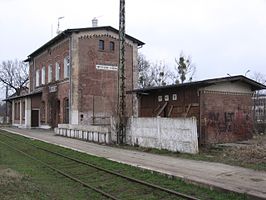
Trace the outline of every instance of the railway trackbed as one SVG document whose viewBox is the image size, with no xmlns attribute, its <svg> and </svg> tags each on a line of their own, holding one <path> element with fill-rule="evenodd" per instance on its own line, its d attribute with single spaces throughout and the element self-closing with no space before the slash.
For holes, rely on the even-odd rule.
<svg viewBox="0 0 266 200">
<path fill-rule="evenodd" d="M 45 167 L 58 173 L 72 180 L 93 191 L 101 194 L 101 195 L 110 199 L 132 199 L 131 193 L 134 193 L 136 199 L 136 194 L 141 200 L 141 198 L 145 199 L 148 195 L 152 193 L 153 199 L 177 199 L 198 200 L 198 198 L 169 189 L 162 187 L 158 185 L 146 182 L 145 181 L 130 177 L 114 171 L 109 170 L 81 160 L 38 146 L 29 142 L 23 141 L 6 134 L 0 133 L 0 143 L 13 150 L 39 163 Z M 121 190 L 117 191 L 111 189 L 114 184 Z"/>
</svg>

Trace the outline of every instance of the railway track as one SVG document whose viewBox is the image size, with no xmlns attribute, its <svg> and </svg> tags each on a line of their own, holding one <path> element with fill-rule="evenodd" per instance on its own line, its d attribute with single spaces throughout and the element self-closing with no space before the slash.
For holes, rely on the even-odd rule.
<svg viewBox="0 0 266 200">
<path fill-rule="evenodd" d="M 1 138 L 0 143 L 15 151 L 20 153 L 25 156 L 62 175 L 74 181 L 79 183 L 85 187 L 90 189 L 110 199 L 118 200 L 119 199 L 130 199 L 130 194 L 122 195 L 108 189 L 115 184 L 119 184 L 123 189 L 123 185 L 125 187 L 123 191 L 127 191 L 129 186 L 133 192 L 139 194 L 140 198 L 144 196 L 148 193 L 154 193 L 154 196 L 158 197 L 158 199 L 176 199 L 199 200 L 198 198 L 188 195 L 169 189 L 150 183 L 144 181 L 124 175 L 120 173 L 103 168 L 78 159 L 44 148 L 23 140 L 18 139 L 6 134 L 0 133 Z M 94 182 L 99 182 L 102 184 L 97 184 Z M 100 179 L 100 181 L 96 181 Z"/>
</svg>

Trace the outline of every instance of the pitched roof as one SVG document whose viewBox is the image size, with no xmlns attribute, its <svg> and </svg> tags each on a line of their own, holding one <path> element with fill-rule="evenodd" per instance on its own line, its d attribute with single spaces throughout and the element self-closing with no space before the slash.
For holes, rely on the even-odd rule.
<svg viewBox="0 0 266 200">
<path fill-rule="evenodd" d="M 213 85 L 218 83 L 227 82 L 240 82 L 245 83 L 251 86 L 251 91 L 266 89 L 266 85 L 260 83 L 253 80 L 242 75 L 238 75 L 236 76 L 224 77 L 220 78 L 208 79 L 200 81 L 190 82 L 185 83 L 181 84 L 170 85 L 164 86 L 151 87 L 140 89 L 136 89 L 130 92 L 137 93 L 141 93 L 148 92 L 165 89 L 169 89 L 187 87 L 197 87 L 199 88 Z"/>
<path fill-rule="evenodd" d="M 52 39 L 36 50 L 29 55 L 27 59 L 24 60 L 24 62 L 28 62 L 30 59 L 32 57 L 41 52 L 50 46 L 66 38 L 72 34 L 72 33 L 76 33 L 86 31 L 104 30 L 113 32 L 119 34 L 119 31 L 116 29 L 110 26 L 100 26 L 98 27 L 93 27 L 81 28 L 69 29 L 65 30 Z M 141 46 L 145 44 L 141 41 L 131 36 L 126 34 L 126 38 L 138 44 L 138 46 Z"/>
<path fill-rule="evenodd" d="M 29 93 L 18 95 L 16 95 L 16 93 L 13 94 L 7 98 L 2 100 L 3 101 L 10 101 L 16 99 L 24 98 L 25 97 L 34 96 L 40 94 L 42 94 L 42 90 L 37 90 L 39 91 L 36 91 Z"/>
</svg>

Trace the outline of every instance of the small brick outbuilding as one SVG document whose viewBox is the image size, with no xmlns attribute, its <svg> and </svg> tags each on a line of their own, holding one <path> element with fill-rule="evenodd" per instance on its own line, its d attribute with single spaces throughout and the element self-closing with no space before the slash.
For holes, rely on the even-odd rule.
<svg viewBox="0 0 266 200">
<path fill-rule="evenodd" d="M 256 90 L 266 89 L 266 86 L 244 76 L 233 76 L 186 83 L 182 84 L 149 88 L 133 90 L 133 92 L 137 94 L 139 102 L 139 117 L 169 117 L 173 118 L 180 117 L 191 117 L 193 116 L 197 118 L 198 134 L 200 144 L 206 144 L 232 142 L 252 138 L 253 128 L 252 96 Z"/>
</svg>

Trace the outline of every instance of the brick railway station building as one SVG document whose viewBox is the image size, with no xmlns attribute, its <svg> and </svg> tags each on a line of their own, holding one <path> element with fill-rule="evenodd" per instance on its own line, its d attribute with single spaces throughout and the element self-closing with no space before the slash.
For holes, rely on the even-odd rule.
<svg viewBox="0 0 266 200">
<path fill-rule="evenodd" d="M 119 54 L 119 31 L 109 26 L 97 27 L 73 29 L 65 30 L 29 55 L 25 61 L 29 63 L 29 77 L 30 83 L 29 92 L 20 96 L 10 97 L 8 100 L 12 102 L 12 124 L 19 127 L 26 127 L 53 128 L 58 126 L 58 124 L 102 124 L 109 123 L 108 120 L 116 114 L 117 98 L 117 89 Z M 137 56 L 138 50 L 144 43 L 126 34 L 125 60 L 126 90 L 132 90 L 136 88 L 138 75 L 137 68 Z M 126 97 L 127 108 L 126 113 L 127 116 L 137 115 L 134 111 L 137 104 L 134 95 L 129 94 Z"/>
<path fill-rule="evenodd" d="M 33 127 L 46 128 L 54 128 L 59 124 L 82 125 L 110 125 L 110 117 L 116 116 L 117 102 L 117 91 L 119 52 L 119 31 L 109 26 L 96 27 L 65 30 L 29 55 L 25 61 L 29 63 L 29 73 L 30 85 L 27 91 L 18 96 L 10 96 L 7 100 L 12 103 L 12 125 L 27 128 Z M 137 58 L 138 50 L 144 43 L 126 34 L 125 65 L 126 85 L 126 116 L 147 117 L 197 117 L 197 131 L 200 144 L 219 143 L 248 139 L 252 136 L 254 123 L 252 108 L 252 96 L 255 90 L 265 89 L 266 86 L 243 76 L 236 76 L 199 81 L 175 85 L 141 89 L 137 89 L 138 75 Z"/>
</svg>

